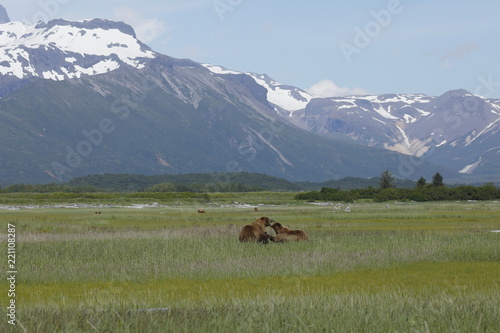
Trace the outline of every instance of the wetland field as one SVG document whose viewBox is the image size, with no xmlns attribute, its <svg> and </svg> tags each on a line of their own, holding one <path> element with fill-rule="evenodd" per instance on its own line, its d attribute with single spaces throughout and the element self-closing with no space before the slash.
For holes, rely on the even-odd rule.
<svg viewBox="0 0 500 333">
<path fill-rule="evenodd" d="M 180 196 L 125 197 L 118 194 L 76 196 L 0 194 L 0 245 L 5 278 L 0 282 L 2 315 L 0 332 L 500 332 L 500 202 L 487 202 L 323 203 L 313 203 L 294 200 L 295 193 L 256 192 L 232 194 L 213 194 L 198 197 Z M 308 234 L 310 241 L 278 244 L 239 243 L 238 238 L 239 229 L 264 215 L 291 229 L 302 229 Z"/>
</svg>

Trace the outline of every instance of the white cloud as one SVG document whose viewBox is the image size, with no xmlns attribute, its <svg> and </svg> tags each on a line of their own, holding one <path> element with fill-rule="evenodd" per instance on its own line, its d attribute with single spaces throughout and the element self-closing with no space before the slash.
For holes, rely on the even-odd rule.
<svg viewBox="0 0 500 333">
<path fill-rule="evenodd" d="M 164 21 L 154 18 L 145 18 L 141 16 L 135 11 L 131 8 L 127 6 L 123 6 L 114 10 L 114 14 L 115 18 L 128 24 L 133 27 L 139 40 L 145 43 L 151 42 L 167 31 Z"/>
<path fill-rule="evenodd" d="M 333 97 L 355 95 L 365 95 L 369 94 L 365 89 L 356 87 L 354 88 L 340 87 L 336 84 L 330 80 L 325 79 L 315 84 L 306 90 L 311 95 L 318 97 Z"/>
</svg>

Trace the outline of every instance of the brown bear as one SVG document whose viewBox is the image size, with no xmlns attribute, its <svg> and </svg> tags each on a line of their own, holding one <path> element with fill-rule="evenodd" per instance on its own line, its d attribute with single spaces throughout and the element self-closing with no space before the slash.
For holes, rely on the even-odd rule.
<svg viewBox="0 0 500 333">
<path fill-rule="evenodd" d="M 251 224 L 246 225 L 242 228 L 239 234 L 239 240 L 242 242 L 258 242 L 267 243 L 270 237 L 265 231 L 265 227 L 269 227 L 271 226 L 270 222 L 275 222 L 267 217 L 261 217 L 257 219 Z"/>
<path fill-rule="evenodd" d="M 306 233 L 302 230 L 290 230 L 289 228 L 283 227 L 279 222 L 275 222 L 271 227 L 276 233 L 278 235 L 274 237 L 270 237 L 271 240 L 275 242 L 298 241 L 307 240 L 309 239 Z"/>
</svg>

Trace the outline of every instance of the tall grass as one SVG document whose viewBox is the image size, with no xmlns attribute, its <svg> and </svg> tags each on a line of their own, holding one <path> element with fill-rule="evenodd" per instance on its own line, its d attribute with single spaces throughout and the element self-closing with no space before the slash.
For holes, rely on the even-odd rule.
<svg viewBox="0 0 500 333">
<path fill-rule="evenodd" d="M 94 281 L 106 280 L 121 281 L 143 281 L 148 279 L 201 277 L 208 278 L 242 278 L 297 275 L 328 274 L 356 269 L 384 269 L 397 265 L 410 265 L 423 262 L 500 262 L 500 251 L 498 235 L 491 233 L 476 233 L 448 235 L 425 233 L 393 233 L 375 232 L 322 235 L 318 232 L 311 233 L 311 241 L 302 243 L 272 244 L 265 246 L 239 243 L 236 237 L 238 230 L 235 226 L 215 229 L 186 230 L 182 233 L 175 232 L 155 233 L 134 232 L 122 233 L 123 238 L 118 236 L 101 239 L 82 239 L 20 242 L 19 251 L 26 260 L 22 267 L 32 274 L 21 278 L 27 282 Z"/>
<path fill-rule="evenodd" d="M 472 205 L 443 204 L 408 205 L 387 209 L 383 205 L 367 204 L 352 206 L 350 214 L 310 205 L 262 206 L 259 212 L 213 205 L 205 214 L 196 214 L 195 206 L 163 207 L 140 210 L 117 208 L 104 210 L 99 216 L 89 209 L 56 209 L 0 212 L 3 223 L 15 223 L 18 229 L 18 330 L 33 332 L 250 332 L 495 332 L 500 329 L 500 257 L 499 234 L 487 232 L 499 228 L 500 210 L 497 203 Z M 293 228 L 304 228 L 311 240 L 307 242 L 262 245 L 240 243 L 237 239 L 239 228 L 261 215 L 270 216 Z M 0 324 L 1 332 L 12 328 L 3 320 Z M 0 288 L 5 291 L 8 285 L 3 280 Z"/>
<path fill-rule="evenodd" d="M 250 298 L 234 298 L 230 300 L 209 300 L 187 303 L 180 307 L 143 311 L 144 302 L 139 300 L 136 304 L 120 304 L 120 299 L 114 299 L 116 306 L 112 309 L 90 309 L 86 307 L 56 307 L 30 308 L 29 313 L 21 322 L 24 327 L 31 328 L 33 332 L 200 332 L 450 332 L 497 332 L 500 309 L 497 295 L 483 293 L 471 295 L 467 294 L 451 295 L 440 293 L 422 296 L 402 291 L 389 291 L 375 294 L 355 293 L 329 296 L 307 295 L 299 297 L 270 295 Z"/>
</svg>

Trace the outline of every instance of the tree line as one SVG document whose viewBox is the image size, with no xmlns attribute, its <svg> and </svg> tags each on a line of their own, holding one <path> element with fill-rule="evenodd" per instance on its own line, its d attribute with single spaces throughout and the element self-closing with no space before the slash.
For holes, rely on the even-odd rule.
<svg viewBox="0 0 500 333">
<path fill-rule="evenodd" d="M 74 185 L 51 183 L 49 184 L 16 184 L 8 186 L 4 188 L 0 188 L 0 193 L 85 193 L 108 192 L 123 192 L 138 193 L 142 192 L 155 193 L 163 193 L 167 192 L 174 193 L 181 193 L 190 192 L 194 193 L 235 192 L 251 192 L 264 191 L 264 189 L 258 186 L 254 186 L 237 183 L 204 183 L 184 184 L 162 183 L 157 184 L 143 188 L 137 188 L 133 185 L 127 187 L 127 190 L 105 189 L 92 185 Z"/>
<path fill-rule="evenodd" d="M 500 190 L 490 183 L 480 186 L 465 185 L 454 187 L 448 187 L 444 184 L 442 176 L 437 172 L 433 177 L 431 183 L 427 183 L 426 179 L 422 177 L 418 180 L 414 188 L 396 188 L 394 184 L 394 178 L 389 171 L 384 171 L 380 178 L 380 183 L 378 188 L 370 187 L 362 189 L 343 190 L 332 188 L 324 187 L 319 191 L 313 191 L 301 193 L 296 195 L 296 200 L 321 201 L 336 201 L 351 202 L 363 199 L 369 199 L 375 202 L 398 201 L 414 201 L 419 202 L 434 201 L 495 200 L 500 198 Z"/>
</svg>

